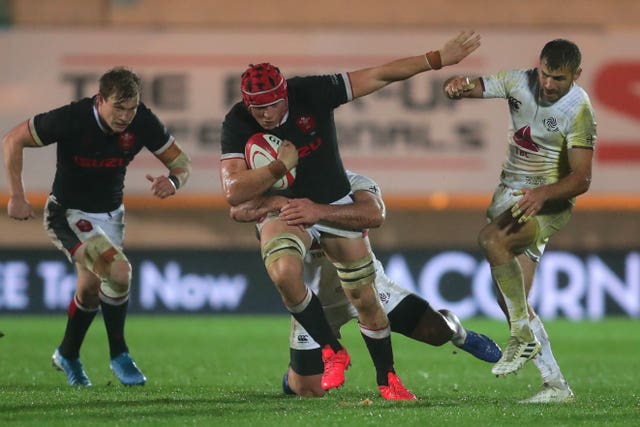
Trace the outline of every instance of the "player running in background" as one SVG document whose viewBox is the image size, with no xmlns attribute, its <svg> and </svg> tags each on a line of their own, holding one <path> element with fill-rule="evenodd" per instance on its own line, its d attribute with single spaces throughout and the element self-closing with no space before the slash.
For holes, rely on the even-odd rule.
<svg viewBox="0 0 640 427">
<path fill-rule="evenodd" d="M 576 196 L 586 192 L 590 187 L 593 155 L 596 139 L 595 115 L 587 93 L 575 83 L 581 73 L 581 54 L 577 45 L 568 40 L 556 39 L 547 43 L 541 50 L 539 68 L 500 72 L 496 75 L 473 78 L 459 76 L 446 80 L 443 91 L 452 99 L 467 98 L 505 98 L 508 102 L 511 118 L 507 139 L 509 150 L 500 175 L 500 181 L 487 212 L 489 222 L 480 232 L 478 241 L 491 267 L 493 279 L 499 289 L 499 302 L 509 321 L 511 337 L 500 361 L 493 367 L 492 372 L 497 375 L 505 375 L 518 370 L 531 358 L 540 371 L 543 381 L 542 389 L 525 403 L 563 402 L 573 400 L 573 393 L 565 380 L 551 350 L 549 338 L 540 319 L 528 302 L 527 297 L 531 289 L 537 265 L 550 237 L 569 221 Z"/>
<path fill-rule="evenodd" d="M 465 329 L 455 315 L 447 310 L 436 311 L 422 298 L 397 285 L 385 275 L 382 265 L 372 253 L 376 270 L 375 287 L 385 312 L 389 317 L 391 331 L 400 333 L 410 338 L 435 346 L 440 346 L 450 341 L 458 347 L 485 361 L 495 363 L 501 356 L 500 348 L 488 337 Z M 290 200 L 279 196 L 265 196 L 231 209 L 231 216 L 238 221 L 255 221 L 269 212 L 277 211 L 282 212 L 281 217 L 289 223 L 309 226 L 324 221 L 344 228 L 359 229 L 381 226 L 385 216 L 384 204 L 377 184 L 369 178 L 347 171 L 352 193 L 353 203 L 341 205 L 319 205 L 307 199 Z M 329 323 L 336 336 L 340 336 L 340 328 L 350 320 L 357 318 L 357 312 L 342 290 L 337 271 L 315 241 L 305 258 L 304 267 L 305 282 L 319 298 Z M 321 376 L 323 369 L 320 345 L 313 340 L 299 322 L 292 317 L 290 337 L 290 365 L 283 378 L 283 391 L 288 394 L 295 394 L 306 397 L 323 397 L 326 392 L 321 386 Z"/>
<path fill-rule="evenodd" d="M 346 73 L 285 79 L 279 69 L 268 63 L 252 65 L 242 74 L 241 87 L 243 101 L 234 105 L 226 116 L 222 128 L 221 182 L 228 204 L 235 206 L 262 195 L 291 169 L 297 166 L 297 177 L 291 189 L 295 197 L 305 197 L 317 203 L 348 204 L 350 188 L 339 153 L 333 110 L 341 105 L 379 90 L 391 83 L 407 79 L 419 73 L 458 63 L 480 46 L 479 36 L 471 32 L 462 32 L 443 46 L 440 50 Z M 350 364 L 349 356 L 332 331 L 323 313 L 321 303 L 303 281 L 303 259 L 311 244 L 312 238 L 302 227 L 289 225 L 276 215 L 268 215 L 261 223 L 261 245 L 263 258 L 268 274 L 281 295 L 284 305 L 322 347 L 324 366 L 322 385 L 326 391 L 344 384 L 344 372 Z M 357 310 L 360 329 L 376 368 L 376 380 L 382 395 L 387 399 L 404 400 L 415 398 L 401 383 L 394 369 L 389 323 L 374 288 L 375 267 L 362 233 L 326 226 L 318 234 L 320 244 L 336 267 L 346 294 Z M 278 151 L 278 159 L 263 167 L 249 170 L 244 157 L 245 143 L 255 134 L 266 130 L 284 141 Z"/>
<path fill-rule="evenodd" d="M 131 279 L 131 266 L 122 249 L 125 225 L 123 199 L 124 180 L 127 166 L 144 147 L 150 150 L 168 169 L 168 176 L 147 176 L 153 195 L 162 199 L 173 195 L 189 179 L 190 161 L 161 122 L 140 100 L 141 81 L 136 74 L 126 68 L 116 67 L 101 75 L 98 94 L 38 115 L 14 127 L 3 139 L 3 154 L 10 194 L 8 213 L 10 217 L 21 220 L 33 219 L 35 215 L 26 197 L 22 182 L 23 148 L 41 147 L 57 143 L 57 168 L 52 190 L 45 207 L 44 226 L 51 240 L 75 265 L 77 272 L 77 289 L 68 308 L 68 318 L 64 337 L 52 356 L 53 365 L 66 374 L 69 384 L 83 386 L 92 385 L 80 360 L 80 347 L 97 312 L 101 308 L 109 342 L 111 370 L 124 385 L 143 385 L 147 380 L 131 358 L 124 334 Z"/>
</svg>

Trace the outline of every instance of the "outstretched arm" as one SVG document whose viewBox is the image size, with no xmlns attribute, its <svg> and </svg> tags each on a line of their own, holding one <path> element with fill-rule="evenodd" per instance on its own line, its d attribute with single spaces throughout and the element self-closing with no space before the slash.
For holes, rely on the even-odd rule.
<svg viewBox="0 0 640 427">
<path fill-rule="evenodd" d="M 8 203 L 7 210 L 9 217 L 21 220 L 27 220 L 35 217 L 35 214 L 26 198 L 22 176 L 23 166 L 23 149 L 26 147 L 40 147 L 30 135 L 28 120 L 11 129 L 2 140 L 2 147 L 6 174 L 10 197 Z"/>
<path fill-rule="evenodd" d="M 400 59 L 382 65 L 349 72 L 350 81 L 354 98 L 365 96 L 382 88 L 393 82 L 404 80 L 422 72 L 456 64 L 473 52 L 480 46 L 480 35 L 472 31 L 463 31 L 446 43 L 441 49 L 424 54 Z"/>
</svg>

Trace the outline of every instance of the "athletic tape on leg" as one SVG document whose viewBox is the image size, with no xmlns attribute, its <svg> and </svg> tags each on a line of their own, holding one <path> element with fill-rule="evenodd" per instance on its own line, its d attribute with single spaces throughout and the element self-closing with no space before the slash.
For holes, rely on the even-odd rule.
<svg viewBox="0 0 640 427">
<path fill-rule="evenodd" d="M 369 284 L 374 282 L 376 273 L 372 257 L 368 255 L 356 261 L 344 262 L 335 262 L 334 264 L 343 287 L 349 289 L 353 289 L 363 285 Z"/>
<path fill-rule="evenodd" d="M 264 245 L 262 248 L 262 255 L 265 266 L 268 267 L 275 261 L 284 256 L 293 256 L 297 257 L 301 260 L 303 260 L 306 253 L 306 249 L 304 244 L 300 238 L 294 234 L 290 233 L 281 233 L 274 236 L 268 241 Z"/>
<path fill-rule="evenodd" d="M 84 254 L 84 265 L 101 279 L 101 292 L 108 297 L 118 299 L 127 295 L 129 291 L 129 283 L 116 283 L 111 276 L 110 272 L 112 264 L 116 261 L 129 263 L 126 257 L 105 235 L 98 235 L 85 242 L 86 246 Z"/>
</svg>

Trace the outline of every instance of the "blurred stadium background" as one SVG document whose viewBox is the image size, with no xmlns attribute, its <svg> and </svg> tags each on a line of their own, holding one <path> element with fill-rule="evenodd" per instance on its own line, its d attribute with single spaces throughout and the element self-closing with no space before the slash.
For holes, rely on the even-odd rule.
<svg viewBox="0 0 640 427">
<path fill-rule="evenodd" d="M 633 0 L 581 0 L 521 2 L 506 0 L 472 1 L 365 0 L 306 2 L 287 0 L 233 2 L 198 0 L 0 0 L 0 134 L 24 119 L 96 91 L 96 77 L 114 65 L 127 65 L 139 72 L 145 83 L 144 100 L 171 129 L 179 142 L 195 161 L 191 182 L 172 200 L 161 202 L 150 199 L 144 174 L 163 172 L 148 153 L 137 157 L 130 167 L 125 191 L 128 217 L 126 245 L 135 270 L 131 309 L 137 312 L 266 313 L 282 311 L 280 303 L 262 268 L 252 225 L 231 222 L 219 188 L 219 127 L 226 111 L 239 98 L 238 78 L 247 63 L 272 61 L 288 76 L 353 69 L 440 47 L 453 33 L 466 28 L 481 32 L 484 46 L 458 66 L 425 74 L 337 110 L 345 166 L 374 178 L 381 185 L 388 208 L 387 222 L 372 234 L 373 245 L 391 276 L 429 299 L 436 306 L 449 306 L 462 316 L 502 317 L 490 296 L 490 277 L 475 244 L 504 153 L 508 113 L 504 101 L 450 103 L 440 93 L 441 82 L 454 73 L 478 75 L 509 68 L 535 66 L 540 48 L 551 38 L 564 37 L 577 41 L 583 52 L 583 74 L 579 82 L 589 93 L 597 114 L 599 133 L 592 189 L 580 199 L 570 224 L 553 239 L 541 266 L 535 301 L 544 317 L 597 318 L 608 315 L 640 316 L 640 254 L 638 250 L 640 198 L 640 51 L 640 2 Z M 0 178 L 0 314 L 63 312 L 74 288 L 72 267 L 51 247 L 39 220 L 15 223 L 6 217 L 7 186 L 4 172 Z M 53 177 L 55 148 L 27 151 L 24 178 L 29 198 L 40 214 Z"/>
</svg>

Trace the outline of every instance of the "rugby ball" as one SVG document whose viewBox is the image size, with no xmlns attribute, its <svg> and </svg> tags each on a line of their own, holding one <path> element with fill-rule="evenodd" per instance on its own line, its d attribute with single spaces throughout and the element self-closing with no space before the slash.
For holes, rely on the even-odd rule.
<svg viewBox="0 0 640 427">
<path fill-rule="evenodd" d="M 245 146 L 245 156 L 246 162 L 249 168 L 254 169 L 265 166 L 277 159 L 277 152 L 279 147 L 282 142 L 279 138 L 271 134 L 265 133 L 256 133 L 250 137 Z M 291 186 L 295 180 L 296 172 L 295 167 L 285 174 L 285 176 L 274 183 L 272 188 L 276 190 L 283 190 Z"/>
</svg>

